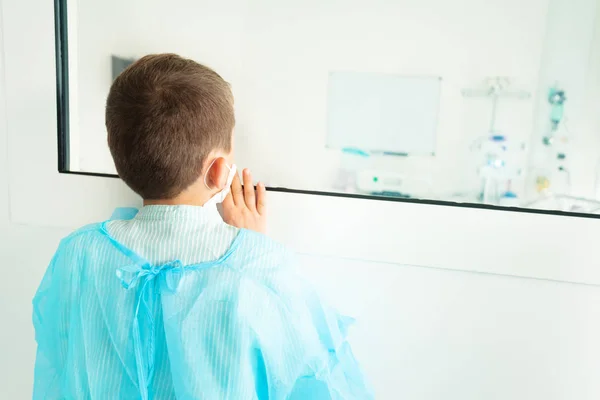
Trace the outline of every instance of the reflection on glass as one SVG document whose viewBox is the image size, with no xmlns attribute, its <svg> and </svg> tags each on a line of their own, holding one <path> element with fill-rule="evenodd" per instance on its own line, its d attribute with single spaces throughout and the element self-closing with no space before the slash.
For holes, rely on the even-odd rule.
<svg viewBox="0 0 600 400">
<path fill-rule="evenodd" d="M 113 78 L 132 61 L 147 53 L 174 52 L 211 66 L 231 83 L 236 99 L 237 126 L 235 131 L 237 164 L 251 168 L 256 176 L 272 187 L 535 208 L 591 213 L 599 211 L 600 123 L 597 112 L 600 100 L 600 29 L 596 29 L 600 0 L 538 0 L 523 2 L 519 0 L 395 1 L 336 1 L 270 0 L 178 1 L 169 2 L 132 0 L 118 1 L 67 0 L 66 5 L 69 30 L 69 170 L 114 174 L 104 132 L 104 101 Z"/>
</svg>

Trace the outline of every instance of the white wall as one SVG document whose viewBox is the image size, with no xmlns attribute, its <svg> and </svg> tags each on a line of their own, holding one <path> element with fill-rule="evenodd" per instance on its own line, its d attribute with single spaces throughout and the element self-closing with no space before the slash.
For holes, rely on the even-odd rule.
<svg viewBox="0 0 600 400">
<path fill-rule="evenodd" d="M 10 222 L 8 196 L 7 125 L 18 121 L 7 121 L 4 96 L 5 81 L 3 39 L 3 5 L 0 1 L 0 255 L 2 276 L 0 282 L 0 399 L 30 399 L 33 379 L 32 370 L 35 353 L 34 337 L 31 321 L 31 300 L 44 270 L 61 237 L 68 233 L 63 229 L 51 229 L 17 225 Z M 27 168 L 27 163 L 23 162 L 23 168 Z M 43 195 L 39 201 L 43 201 Z"/>
<path fill-rule="evenodd" d="M 359 322 L 351 336 L 356 350 L 374 384 L 379 399 L 457 400 L 496 399 L 552 400 L 557 399 L 599 399 L 600 393 L 600 287 L 593 285 L 576 284 L 476 273 L 472 273 L 351 260 L 302 256 L 307 276 L 342 310 L 356 316 Z M 13 113 L 16 117 L 6 121 L 2 41 L 0 41 L 0 222 L 0 253 L 2 262 L 0 286 L 0 399 L 22 399 L 30 397 L 34 348 L 30 317 L 30 301 L 47 263 L 60 237 L 66 234 L 66 230 L 17 225 L 10 222 L 8 204 L 8 173 L 19 175 L 18 171 L 7 171 L 7 126 L 13 133 L 29 114 Z M 14 5 L 21 0 L 0 0 L 0 13 Z M 527 252 L 514 256 L 534 261 L 545 256 Z M 421 245 L 435 252 L 437 244 L 423 237 Z M 489 258 L 511 259 L 500 249 Z M 48 196 L 62 197 L 59 193 L 40 193 L 40 203 Z M 575 260 L 578 256 L 565 251 L 563 255 L 566 260 Z M 22 171 L 30 167 L 23 153 Z M 55 135 L 54 126 L 48 126 L 46 135 Z M 0 29 L 5 19 L 13 16 L 0 14 Z M 465 243 L 465 252 L 479 243 Z M 20 132 L 33 138 L 39 132 Z M 576 248 L 575 234 L 564 239 L 571 240 Z M 596 257 L 590 246 L 589 257 Z M 457 212 L 454 208 L 448 208 L 447 213 Z M 283 221 L 273 221 L 281 227 Z"/>
<path fill-rule="evenodd" d="M 443 194 L 465 190 L 472 184 L 478 185 L 476 162 L 468 149 L 473 140 L 487 133 L 491 103 L 486 99 L 463 99 L 461 89 L 477 85 L 485 77 L 498 75 L 514 77 L 518 88 L 535 92 L 545 31 L 548 0 L 470 0 L 334 1 L 266 1 L 230 0 L 219 2 L 177 0 L 165 8 L 164 2 L 130 0 L 123 2 L 80 0 L 77 11 L 78 31 L 78 57 L 80 169 L 109 172 L 113 170 L 103 128 L 103 104 L 111 82 L 110 55 L 139 56 L 149 52 L 174 51 L 209 64 L 233 84 L 238 115 L 237 144 L 239 163 L 252 168 L 256 175 L 270 183 L 293 188 L 330 190 L 339 160 L 339 152 L 326 150 L 326 120 L 327 80 L 329 71 L 344 70 L 444 77 L 436 158 L 389 159 L 383 167 L 434 181 L 436 193 Z M 508 134 L 514 142 L 526 141 L 532 130 L 534 101 L 508 101 L 500 103 L 497 129 Z"/>
<path fill-rule="evenodd" d="M 600 395 L 600 340 L 600 289 L 596 287 L 500 276 L 391 265 L 373 264 L 345 260 L 314 260 L 306 258 L 311 277 L 341 309 L 352 311 L 359 321 L 350 338 L 359 357 L 370 376 L 379 399 L 444 400 L 508 399 L 513 400 L 598 399 Z"/>
</svg>

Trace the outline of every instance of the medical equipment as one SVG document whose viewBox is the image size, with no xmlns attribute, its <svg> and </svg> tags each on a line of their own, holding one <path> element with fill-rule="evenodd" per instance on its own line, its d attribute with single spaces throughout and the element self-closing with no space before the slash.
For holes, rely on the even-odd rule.
<svg viewBox="0 0 600 400">
<path fill-rule="evenodd" d="M 372 169 L 360 171 L 357 176 L 357 191 L 360 193 L 390 197 L 399 197 L 403 198 L 420 197 L 429 197 L 432 185 L 430 181 L 421 177 L 415 177 L 414 174 L 405 174 L 391 171 Z"/>
<path fill-rule="evenodd" d="M 382 153 L 372 153 L 354 148 L 342 148 L 341 162 L 334 185 L 334 189 L 347 193 L 406 198 L 413 197 L 430 197 L 432 185 L 431 180 L 421 174 L 415 176 L 414 172 L 410 174 L 396 172 L 397 166 L 394 161 L 400 158 L 398 154 Z"/>
<path fill-rule="evenodd" d="M 407 193 L 402 192 L 404 180 L 404 176 L 398 173 L 385 171 L 369 170 L 364 171 L 360 171 L 357 177 L 357 188 L 360 193 L 385 195 L 393 197 L 410 197 Z"/>
<path fill-rule="evenodd" d="M 564 111 L 564 103 L 566 100 L 565 91 L 560 89 L 555 88 L 551 88 L 549 92 L 548 98 L 549 102 L 552 106 L 551 116 L 550 120 L 551 120 L 553 130 L 556 130 L 563 117 Z"/>
<path fill-rule="evenodd" d="M 569 195 L 571 188 L 569 168 L 569 160 L 567 156 L 569 147 L 569 132 L 565 123 L 565 103 L 567 99 L 565 91 L 556 85 L 548 89 L 548 95 L 547 100 L 550 107 L 549 114 L 547 131 L 542 138 L 543 147 L 537 150 L 536 165 L 534 172 L 536 188 L 537 193 L 542 194 L 548 192 L 556 194 Z"/>
<path fill-rule="evenodd" d="M 556 87 L 549 88 L 548 101 L 551 106 L 550 115 L 550 126 L 549 133 L 543 137 L 543 143 L 547 146 L 551 146 L 554 142 L 554 137 L 559 128 L 559 124 L 562 122 L 564 115 L 564 105 L 566 98 L 565 91 Z"/>
<path fill-rule="evenodd" d="M 511 187 L 512 181 L 521 176 L 522 170 L 519 160 L 521 154 L 525 147 L 524 143 L 517 140 L 509 142 L 507 135 L 496 130 L 497 108 L 499 98 L 512 98 L 522 100 L 529 99 L 531 96 L 529 92 L 522 90 L 513 91 L 509 90 L 511 83 L 510 78 L 500 77 L 486 79 L 479 87 L 471 89 L 463 89 L 462 94 L 466 97 L 489 97 L 492 102 L 490 118 L 488 131 L 476 139 L 471 146 L 471 150 L 475 150 L 483 156 L 483 161 L 478 167 L 478 174 L 481 179 L 481 184 L 479 196 L 480 201 L 490 204 L 509 203 L 513 205 L 518 203 L 518 197 Z"/>
</svg>

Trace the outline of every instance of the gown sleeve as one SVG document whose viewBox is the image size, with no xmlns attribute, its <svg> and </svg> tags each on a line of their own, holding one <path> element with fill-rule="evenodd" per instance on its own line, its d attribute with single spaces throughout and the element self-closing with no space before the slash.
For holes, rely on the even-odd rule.
<svg viewBox="0 0 600 400">
<path fill-rule="evenodd" d="M 75 350 L 77 344 L 82 343 L 81 328 L 82 318 L 79 308 L 81 297 L 81 271 L 78 266 L 85 261 L 81 251 L 84 246 L 73 244 L 79 234 L 93 229 L 95 224 L 84 227 L 62 240 L 45 273 L 33 299 L 33 322 L 37 347 L 34 375 L 33 399 L 57 399 L 71 397 L 70 393 L 76 393 L 83 398 L 89 396 L 90 390 L 86 371 L 76 366 L 86 364 L 84 355 Z M 116 209 L 111 219 L 131 219 L 137 212 L 137 208 Z"/>
<path fill-rule="evenodd" d="M 368 384 L 347 340 L 347 330 L 353 319 L 341 315 L 324 303 L 314 289 L 296 273 L 290 264 L 268 271 L 257 279 L 257 291 L 248 297 L 253 305 L 248 310 L 248 319 L 256 338 L 256 377 L 264 377 L 264 381 L 257 384 L 259 399 L 281 399 L 298 400 L 302 399 L 331 400 L 373 399 L 372 391 Z"/>
<path fill-rule="evenodd" d="M 49 265 L 33 300 L 33 320 L 37 349 L 34 374 L 34 382 L 33 399 L 53 399 L 62 398 L 63 382 L 67 368 L 67 362 L 69 350 L 68 346 L 71 317 L 72 282 L 73 276 L 67 270 L 69 265 L 64 262 L 65 257 L 60 246 Z"/>
</svg>

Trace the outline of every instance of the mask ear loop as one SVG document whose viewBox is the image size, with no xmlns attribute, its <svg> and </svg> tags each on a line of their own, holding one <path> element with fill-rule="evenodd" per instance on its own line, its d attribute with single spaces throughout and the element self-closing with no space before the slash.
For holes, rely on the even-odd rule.
<svg viewBox="0 0 600 400">
<path fill-rule="evenodd" d="M 208 190 L 212 190 L 212 189 L 207 183 L 207 179 L 208 173 L 214 164 L 219 158 L 215 158 L 211 163 L 208 168 L 204 176 L 204 182 L 205 186 Z M 231 171 L 231 167 L 229 167 L 226 163 L 226 167 Z M 220 158 L 222 158 L 221 156 Z"/>
</svg>

